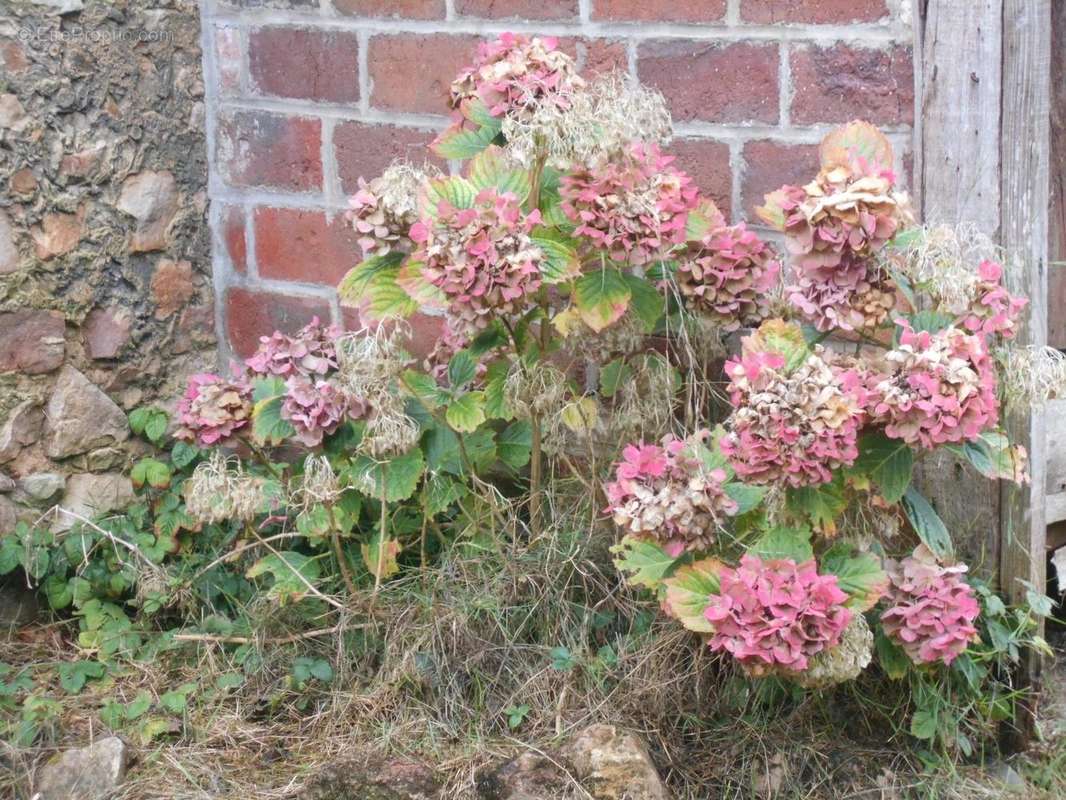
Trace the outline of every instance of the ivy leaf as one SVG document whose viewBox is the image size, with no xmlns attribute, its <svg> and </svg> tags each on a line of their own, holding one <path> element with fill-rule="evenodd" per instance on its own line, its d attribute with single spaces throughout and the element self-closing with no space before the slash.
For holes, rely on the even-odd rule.
<svg viewBox="0 0 1066 800">
<path fill-rule="evenodd" d="M 929 503 L 914 487 L 909 487 L 902 498 L 902 504 L 907 517 L 919 538 L 940 559 L 950 558 L 953 548 L 950 535 L 943 521 Z"/>
<path fill-rule="evenodd" d="M 529 173 L 518 166 L 506 156 L 502 149 L 494 145 L 490 145 L 474 157 L 468 169 L 468 180 L 478 190 L 493 188 L 501 194 L 510 192 L 515 195 L 519 204 L 524 204 L 532 188 Z"/>
<path fill-rule="evenodd" d="M 399 570 L 397 557 L 401 549 L 400 543 L 396 539 L 388 538 L 382 540 L 380 531 L 374 534 L 369 542 L 361 544 L 361 551 L 364 562 L 369 572 L 377 580 L 384 580 L 396 574 Z"/>
<path fill-rule="evenodd" d="M 631 291 L 622 274 L 616 269 L 602 269 L 584 275 L 575 283 L 574 300 L 583 321 L 597 333 L 622 317 L 627 308 L 631 297 Z"/>
<path fill-rule="evenodd" d="M 667 554 L 659 544 L 648 540 L 636 538 L 626 535 L 618 545 L 613 546 L 609 549 L 614 555 L 613 563 L 619 571 L 626 573 L 628 582 L 635 585 L 641 585 L 654 590 L 658 589 L 667 573 L 674 567 L 678 559 Z"/>
<path fill-rule="evenodd" d="M 560 237 L 550 236 L 552 232 L 547 229 L 539 229 L 531 237 L 532 241 L 541 249 L 544 255 L 540 269 L 543 283 L 550 285 L 564 282 L 573 279 L 581 274 L 581 267 L 577 252 L 574 246 Z"/>
<path fill-rule="evenodd" d="M 675 573 L 663 581 L 666 587 L 664 610 L 679 621 L 685 628 L 700 633 L 713 633 L 713 627 L 704 615 L 710 596 L 719 593 L 719 572 L 722 567 L 721 562 L 713 559 L 703 559 L 692 564 L 679 567 Z"/>
<path fill-rule="evenodd" d="M 647 280 L 638 276 L 626 273 L 623 277 L 630 290 L 632 307 L 642 322 L 646 333 L 652 332 L 665 312 L 666 305 L 664 296 Z"/>
<path fill-rule="evenodd" d="M 813 549 L 811 543 L 811 529 L 803 528 L 778 526 L 770 529 L 751 545 L 748 552 L 764 560 L 790 559 L 799 564 L 807 561 L 813 558 Z"/>
<path fill-rule="evenodd" d="M 253 409 L 253 420 L 252 433 L 254 438 L 258 443 L 266 445 L 279 444 L 295 433 L 293 426 L 286 420 L 282 418 L 282 409 L 285 397 L 282 395 L 257 401 Z"/>
<path fill-rule="evenodd" d="M 890 439 L 879 432 L 863 436 L 859 443 L 859 456 L 851 469 L 869 476 L 877 486 L 882 497 L 889 503 L 899 503 L 910 483 L 914 461 L 911 449 L 903 442 Z"/>
<path fill-rule="evenodd" d="M 273 583 L 268 592 L 268 596 L 276 598 L 281 605 L 299 601 L 310 591 L 307 584 L 314 585 L 320 576 L 320 568 L 317 561 L 303 554 L 291 550 L 266 555 L 250 567 L 245 576 L 251 579 L 270 574 L 274 578 Z"/>
<path fill-rule="evenodd" d="M 476 430 L 487 419 L 484 406 L 485 395 L 483 391 L 472 391 L 462 395 L 451 402 L 445 413 L 445 417 L 449 425 L 456 431 L 470 433 Z"/>
<path fill-rule="evenodd" d="M 365 495 L 381 500 L 383 488 L 386 502 L 398 502 L 410 498 L 415 492 L 425 467 L 422 450 L 416 447 L 408 452 L 383 463 L 374 461 L 365 456 L 358 456 L 350 465 L 349 472 L 353 485 Z"/>
<path fill-rule="evenodd" d="M 888 588 L 888 577 L 882 568 L 880 560 L 874 554 L 867 552 L 852 555 L 850 546 L 837 544 L 820 558 L 819 569 L 820 574 L 832 574 L 836 576 L 840 589 L 852 597 L 847 605 L 860 612 L 866 611 L 875 605 Z"/>
<path fill-rule="evenodd" d="M 105 673 L 105 667 L 102 663 L 95 661 L 78 661 L 74 662 L 65 662 L 58 665 L 58 673 L 61 687 L 69 694 L 78 694 L 85 686 L 89 679 L 100 679 Z"/>
<path fill-rule="evenodd" d="M 136 488 L 141 488 L 146 484 L 158 489 L 166 488 L 171 482 L 171 470 L 167 465 L 153 458 L 142 458 L 133 468 L 131 472 L 131 480 Z"/>
<path fill-rule="evenodd" d="M 834 536 L 837 531 L 835 519 L 845 510 L 847 504 L 839 474 L 832 482 L 816 486 L 809 486 L 797 488 L 789 488 L 786 492 L 786 508 L 796 518 L 807 521 L 827 536 Z"/>
</svg>

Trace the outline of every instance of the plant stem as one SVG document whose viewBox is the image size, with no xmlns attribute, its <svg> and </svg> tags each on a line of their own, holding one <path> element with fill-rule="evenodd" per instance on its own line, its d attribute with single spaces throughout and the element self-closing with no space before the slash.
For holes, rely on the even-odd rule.
<svg viewBox="0 0 1066 800">
<path fill-rule="evenodd" d="M 387 517 L 387 476 L 388 464 L 383 462 L 381 465 L 382 473 L 381 511 L 380 515 L 378 553 L 375 571 L 375 576 L 374 595 L 376 596 L 380 588 L 386 535 Z"/>
<path fill-rule="evenodd" d="M 542 442 L 542 435 L 539 415 L 534 411 L 530 416 L 532 438 L 531 445 L 530 478 L 530 525 L 534 540 L 540 536 L 542 529 L 540 487 L 542 478 L 542 460 L 541 456 Z"/>
<path fill-rule="evenodd" d="M 339 527 L 336 520 L 333 505 L 327 505 L 331 528 L 331 537 L 335 555 L 345 584 L 348 590 L 350 595 L 354 597 L 357 593 L 357 589 L 345 554 L 341 543 Z"/>
</svg>

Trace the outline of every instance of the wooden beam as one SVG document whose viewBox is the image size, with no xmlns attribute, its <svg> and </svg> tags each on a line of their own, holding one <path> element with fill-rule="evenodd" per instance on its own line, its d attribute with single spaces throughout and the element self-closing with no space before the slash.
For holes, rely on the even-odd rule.
<svg viewBox="0 0 1066 800">
<path fill-rule="evenodd" d="M 1003 85 L 1001 119 L 1001 240 L 1009 258 L 1005 277 L 1009 289 L 1030 299 L 1029 320 L 1017 336 L 1016 343 L 1043 346 L 1047 341 L 1049 179 L 1052 0 L 1003 0 Z M 1046 436 L 1043 411 L 1013 413 L 1004 422 L 1011 441 L 1025 446 L 1030 453 L 1031 485 L 1025 488 L 1001 481 L 1000 515 L 1002 543 L 1000 562 L 1000 586 L 1010 600 L 1020 604 L 1031 586 L 1043 593 L 1046 586 Z M 1019 676 L 1038 696 L 1043 658 L 1029 650 Z M 1035 729 L 1035 703 L 1016 721 L 1017 729 L 1010 738 L 1017 748 L 1026 745 Z"/>
<path fill-rule="evenodd" d="M 1066 262 L 1066 2 L 1055 2 L 1052 6 L 1052 44 L 1050 181 L 1051 207 L 1049 222 L 1049 317 L 1048 344 L 1059 349 L 1066 349 Z"/>
</svg>

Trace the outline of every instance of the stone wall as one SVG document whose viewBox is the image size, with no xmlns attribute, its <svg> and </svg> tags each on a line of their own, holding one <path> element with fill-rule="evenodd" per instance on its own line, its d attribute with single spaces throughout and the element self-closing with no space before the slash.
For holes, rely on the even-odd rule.
<svg viewBox="0 0 1066 800">
<path fill-rule="evenodd" d="M 193 0 L 1 0 L 0 9 L 0 534 L 9 530 L 16 517 L 33 519 L 57 500 L 82 511 L 102 510 L 129 496 L 129 481 L 121 476 L 133 456 L 125 412 L 143 403 L 171 403 L 189 371 L 214 365 L 216 343 L 206 210 L 207 171 L 199 13 Z"/>
<path fill-rule="evenodd" d="M 216 287 L 229 352 L 245 356 L 273 328 L 294 329 L 314 315 L 354 324 L 338 307 L 332 287 L 357 259 L 355 237 L 341 216 L 360 176 L 375 177 L 394 157 L 424 158 L 424 146 L 446 122 L 445 96 L 452 77 L 469 60 L 478 41 L 507 30 L 554 35 L 591 72 L 617 68 L 662 91 L 670 102 L 679 134 L 671 151 L 733 219 L 747 217 L 766 191 L 816 172 L 816 143 L 834 125 L 860 116 L 883 127 L 897 146 L 903 168 L 909 147 L 914 99 L 909 0 L 203 0 L 213 213 Z M 433 335 L 433 321 L 422 319 L 424 335 Z"/>
</svg>

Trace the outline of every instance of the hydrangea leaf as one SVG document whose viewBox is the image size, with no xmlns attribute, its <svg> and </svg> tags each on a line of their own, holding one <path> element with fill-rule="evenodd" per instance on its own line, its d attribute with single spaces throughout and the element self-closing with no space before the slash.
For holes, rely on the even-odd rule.
<svg viewBox="0 0 1066 800">
<path fill-rule="evenodd" d="M 549 237 L 547 229 L 539 229 L 531 236 L 532 240 L 542 251 L 544 255 L 540 268 L 542 280 L 545 284 L 556 284 L 568 281 L 580 275 L 581 267 L 577 252 L 573 245 L 559 237 Z"/>
<path fill-rule="evenodd" d="M 349 474 L 353 486 L 367 496 L 380 500 L 384 487 L 385 501 L 390 502 L 404 501 L 414 494 L 425 467 L 422 450 L 417 447 L 386 462 L 377 462 L 365 456 L 360 456 L 353 460 L 349 468 Z"/>
<path fill-rule="evenodd" d="M 737 503 L 736 516 L 745 514 L 758 507 L 768 492 L 768 487 L 756 486 L 735 482 L 724 484 L 723 489 L 728 496 Z"/>
<path fill-rule="evenodd" d="M 478 190 L 493 188 L 500 194 L 509 193 L 514 194 L 520 204 L 524 203 L 531 190 L 531 180 L 528 172 L 518 166 L 508 158 L 502 149 L 494 145 L 490 145 L 472 159 L 468 172 L 468 180 Z"/>
<path fill-rule="evenodd" d="M 701 198 L 697 207 L 689 212 L 686 221 L 686 241 L 693 242 L 701 241 L 715 230 L 725 226 L 726 222 L 724 216 L 713 201 L 708 198 Z"/>
<path fill-rule="evenodd" d="M 1025 448 L 1020 446 L 1012 446 L 1006 435 L 1000 430 L 983 432 L 977 440 L 964 442 L 960 447 L 949 448 L 965 457 L 980 474 L 993 480 L 1008 480 L 1021 484 L 1028 481 L 1027 466 L 1027 454 Z"/>
<path fill-rule="evenodd" d="M 719 571 L 723 565 L 715 559 L 704 559 L 689 565 L 680 566 L 671 576 L 662 580 L 666 588 L 664 603 L 664 610 L 679 621 L 686 628 L 698 633 L 713 633 L 713 627 L 704 615 L 710 596 L 719 592 Z"/>
<path fill-rule="evenodd" d="M 852 597 L 847 605 L 855 610 L 862 612 L 872 608 L 884 594 L 888 587 L 888 576 L 882 568 L 880 560 L 874 554 L 867 552 L 852 554 L 850 546 L 839 544 L 833 547 L 822 556 L 819 563 L 819 571 L 823 574 L 832 574 L 837 577 L 839 587 Z"/>
<path fill-rule="evenodd" d="M 422 271 L 425 264 L 421 262 L 409 258 L 400 268 L 395 277 L 395 282 L 419 308 L 428 309 L 445 310 L 448 305 L 446 297 L 440 289 L 429 282 L 424 276 Z"/>
<path fill-rule="evenodd" d="M 477 365 L 470 353 L 465 350 L 459 350 L 451 358 L 448 365 L 448 377 L 449 383 L 453 390 L 458 390 L 474 379 L 477 373 Z"/>
<path fill-rule="evenodd" d="M 353 307 L 359 307 L 368 302 L 367 297 L 380 273 L 396 270 L 405 258 L 405 254 L 398 252 L 391 252 L 381 256 L 373 256 L 361 262 L 347 273 L 338 286 L 338 294 L 342 305 Z"/>
<path fill-rule="evenodd" d="M 913 665 L 910 659 L 902 648 L 897 645 L 886 636 L 883 631 L 878 630 L 875 639 L 875 647 L 879 664 L 887 676 L 892 680 L 900 680 L 909 672 Z"/>
<path fill-rule="evenodd" d="M 484 410 L 487 418 L 509 420 L 514 417 L 514 413 L 507 402 L 506 397 L 506 381 L 509 370 L 509 364 L 505 361 L 496 361 L 488 367 L 485 375 L 484 388 L 485 397 Z"/>
<path fill-rule="evenodd" d="M 402 549 L 398 540 L 391 538 L 382 539 L 379 531 L 371 537 L 369 542 L 361 544 L 360 548 L 363 560 L 369 572 L 377 580 L 384 580 L 399 572 L 397 557 Z"/>
<path fill-rule="evenodd" d="M 525 466 L 530 460 L 532 445 L 532 428 L 528 421 L 520 420 L 509 425 L 505 430 L 498 434 L 496 448 L 499 459 L 514 469 L 519 469 Z"/>
<path fill-rule="evenodd" d="M 599 332 L 619 319 L 626 312 L 631 296 L 631 291 L 622 274 L 617 269 L 600 269 L 582 276 L 576 283 L 574 294 L 574 301 L 583 321 L 595 332 Z"/>
<path fill-rule="evenodd" d="M 627 382 L 632 378 L 632 369 L 624 359 L 619 358 L 607 363 L 600 369 L 599 378 L 599 389 L 601 394 L 606 397 L 612 397 Z"/>
<path fill-rule="evenodd" d="M 769 352 L 781 355 L 785 360 L 785 372 L 795 369 L 807 359 L 810 353 L 810 349 L 800 325 L 779 319 L 765 321 L 753 334 L 743 340 L 742 346 L 746 352 Z"/>
<path fill-rule="evenodd" d="M 427 182 L 424 192 L 425 205 L 424 210 L 428 216 L 436 218 L 438 213 L 438 205 L 442 201 L 457 209 L 473 208 L 478 191 L 468 180 L 459 176 L 453 176 L 434 179 Z"/>
<path fill-rule="evenodd" d="M 308 584 L 314 585 L 321 573 L 318 562 L 309 556 L 293 551 L 283 551 L 276 553 L 270 553 L 259 560 L 248 569 L 246 576 L 251 579 L 267 575 L 273 576 L 273 584 L 267 594 L 275 598 L 283 605 L 301 600 L 309 591 Z"/>
<path fill-rule="evenodd" d="M 820 159 L 823 167 L 850 166 L 856 157 L 864 159 L 871 165 L 889 169 L 893 167 L 894 157 L 892 145 L 885 135 L 876 127 L 868 122 L 856 120 L 840 127 L 828 134 L 823 140 L 820 147 Z"/>
<path fill-rule="evenodd" d="M 267 445 L 280 444 L 295 433 L 293 426 L 282 417 L 282 409 L 285 397 L 280 395 L 257 401 L 253 409 L 253 437 L 258 443 Z"/>
<path fill-rule="evenodd" d="M 805 562 L 813 558 L 813 549 L 811 543 L 811 530 L 807 528 L 777 526 L 768 530 L 749 547 L 748 553 L 757 556 L 763 560 L 790 559 L 798 564 Z"/>
<path fill-rule="evenodd" d="M 596 427 L 599 419 L 599 408 L 594 398 L 588 397 L 582 397 L 566 404 L 561 411 L 561 419 L 565 426 L 572 431 L 580 433 L 592 430 Z"/>
<path fill-rule="evenodd" d="M 794 517 L 808 522 L 817 530 L 828 536 L 834 536 L 837 532 L 836 519 L 846 508 L 847 502 L 844 492 L 843 482 L 838 474 L 832 482 L 815 486 L 809 486 L 797 488 L 789 488 L 786 493 L 786 508 Z"/>
<path fill-rule="evenodd" d="M 658 589 L 665 577 L 679 560 L 667 554 L 659 543 L 626 535 L 620 543 L 609 548 L 614 555 L 613 562 L 618 570 L 627 574 L 627 581 L 632 584 L 643 586 L 653 590 Z"/>
<path fill-rule="evenodd" d="M 764 204 L 755 208 L 756 215 L 769 226 L 778 231 L 784 231 L 786 224 L 786 216 L 783 205 L 787 196 L 783 188 L 765 195 Z"/>
<path fill-rule="evenodd" d="M 444 159 L 466 160 L 475 156 L 490 146 L 499 132 L 499 128 L 491 125 L 481 125 L 475 129 L 465 129 L 457 125 L 453 125 L 441 133 L 430 146 L 431 152 Z"/>
<path fill-rule="evenodd" d="M 402 376 L 402 385 L 409 393 L 427 406 L 430 410 L 434 410 L 447 400 L 447 393 L 440 388 L 432 376 L 415 370 L 407 369 Z"/>
<path fill-rule="evenodd" d="M 916 533 L 924 544 L 940 559 L 950 559 L 953 547 L 949 533 L 943 521 L 924 497 L 912 486 L 907 489 L 902 499 L 902 504 L 907 517 Z"/>
<path fill-rule="evenodd" d="M 470 433 L 476 430 L 487 418 L 485 411 L 485 396 L 483 391 L 473 391 L 466 393 L 455 399 L 448 405 L 445 415 L 447 422 L 454 430 L 465 433 Z"/>
<path fill-rule="evenodd" d="M 428 475 L 426 483 L 426 510 L 431 517 L 444 513 L 456 502 L 464 497 L 468 492 L 464 484 L 443 473 Z"/>
<path fill-rule="evenodd" d="M 911 481 L 914 460 L 912 450 L 904 443 L 898 440 L 890 439 L 880 433 L 872 433 L 863 436 L 859 443 L 859 456 L 850 471 L 868 475 L 876 485 L 882 497 L 890 503 L 899 503 Z"/>
<path fill-rule="evenodd" d="M 665 312 L 665 300 L 662 294 L 646 279 L 628 273 L 623 276 L 631 292 L 631 304 L 633 309 L 642 322 L 646 333 L 652 332 Z"/>
<path fill-rule="evenodd" d="M 493 116 L 485 102 L 479 97 L 475 96 L 463 100 L 460 104 L 460 113 L 467 120 L 483 127 L 494 128 L 498 133 L 502 126 L 502 118 Z"/>
</svg>

